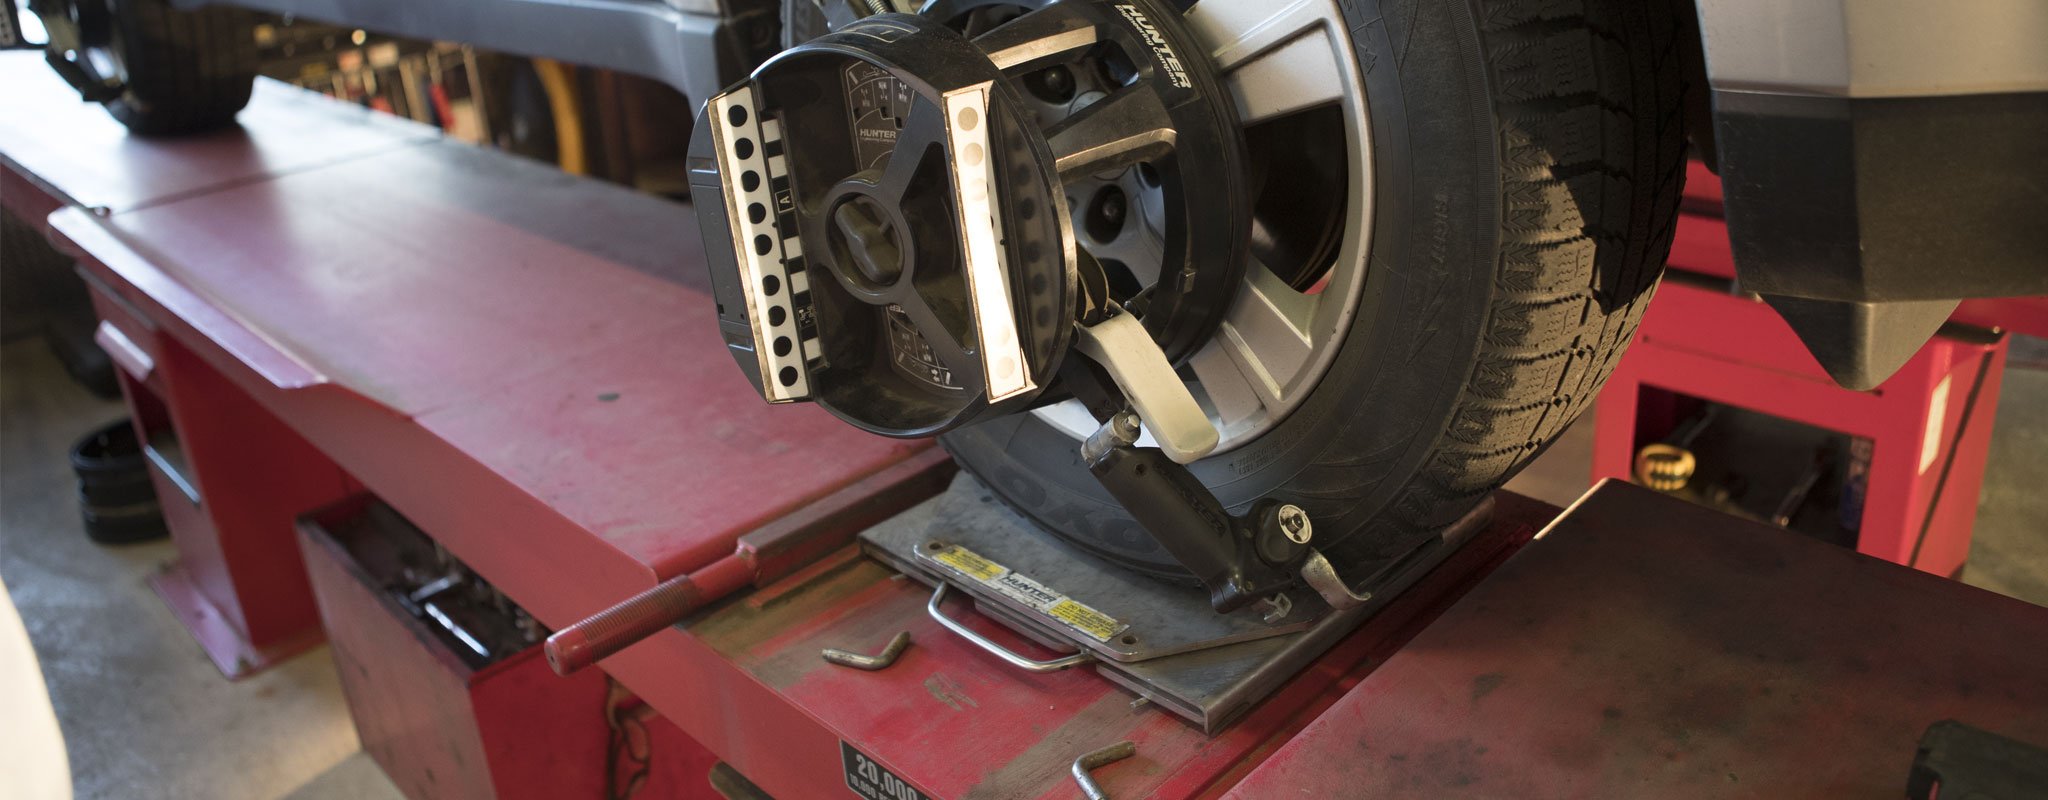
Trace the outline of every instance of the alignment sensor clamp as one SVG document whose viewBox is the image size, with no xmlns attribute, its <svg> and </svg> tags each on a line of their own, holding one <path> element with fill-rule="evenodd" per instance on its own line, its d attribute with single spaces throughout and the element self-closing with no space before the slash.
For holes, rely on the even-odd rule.
<svg viewBox="0 0 2048 800">
<path fill-rule="evenodd" d="M 1161 544 L 1206 584 L 1218 611 L 1231 611 L 1306 581 L 1339 605 L 1364 600 L 1332 589 L 1301 510 L 1264 499 L 1240 517 L 1229 512 L 1185 467 L 1214 449 L 1218 432 L 1173 366 L 1211 338 L 1243 277 L 1252 229 L 1245 145 L 1233 103 L 1177 10 L 1157 0 L 1063 0 L 1006 20 L 948 13 L 935 1 L 924 15 L 886 13 L 865 17 L 773 57 L 745 80 L 708 101 L 692 140 L 690 173 L 724 339 L 743 370 L 770 403 L 812 401 L 859 428 L 894 437 L 928 436 L 1068 397 L 1079 399 L 1103 425 L 1079 459 Z M 1159 216 L 1159 264 L 1115 264 L 1116 276 L 1076 241 L 1073 201 L 1134 170 Z M 1157 277 L 1141 288 L 1131 285 L 1133 272 Z"/>
<path fill-rule="evenodd" d="M 1213 447 L 1214 430 L 1179 380 L 1139 381 L 1136 376 L 1172 376 L 1172 364 L 1210 337 L 1241 277 L 1250 228 L 1246 204 L 1215 199 L 1246 197 L 1244 146 L 1233 107 L 1206 61 L 1183 58 L 1196 51 L 1177 11 L 1154 0 L 1069 0 L 1011 19 L 973 37 L 925 15 L 887 13 L 866 17 L 778 55 L 707 104 L 691 145 L 691 179 L 725 339 L 742 367 L 768 402 L 814 401 L 857 427 L 890 436 L 928 436 L 1064 396 L 1051 388 L 1069 349 L 1112 334 L 1085 330 L 1126 313 L 1113 346 L 1083 350 L 1121 378 L 1160 439 L 1191 460 Z M 1069 195 L 1140 164 L 1161 190 L 1166 246 L 1158 284 L 1137 296 L 1114 297 L 1102 266 L 1076 245 Z M 1087 97 L 1052 110 L 1027 85 L 1053 66 L 1060 75 L 1083 75 Z"/>
</svg>

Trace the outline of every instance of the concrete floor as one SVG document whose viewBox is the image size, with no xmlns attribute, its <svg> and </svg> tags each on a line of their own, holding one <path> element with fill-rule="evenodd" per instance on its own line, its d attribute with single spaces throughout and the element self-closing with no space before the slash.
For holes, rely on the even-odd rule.
<svg viewBox="0 0 2048 800">
<path fill-rule="evenodd" d="M 77 436 L 125 415 L 121 403 L 97 400 L 71 381 L 38 338 L 19 338 L 0 347 L 0 569 L 36 649 L 65 736 L 77 798 L 396 798 L 401 796 L 359 747 L 331 659 L 324 646 L 241 682 L 228 683 L 144 581 L 176 555 L 168 541 L 116 547 L 94 545 L 83 533 L 66 452 Z"/>
<path fill-rule="evenodd" d="M 401 795 L 358 746 L 328 652 L 323 647 L 239 683 L 226 682 L 144 582 L 175 554 L 167 542 L 110 548 L 94 545 L 82 534 L 65 450 L 82 433 L 122 415 L 121 404 L 95 400 L 71 383 L 38 339 L 20 337 L 0 347 L 0 570 L 34 642 L 67 742 L 78 798 L 395 798 Z M 1965 581 L 2048 606 L 2048 498 L 2042 453 L 2048 449 L 2048 351 L 2035 342 L 2008 374 L 1974 548 Z M 1583 491 L 1590 461 L 1591 426 L 1584 420 L 1509 487 L 1563 506 Z"/>
<path fill-rule="evenodd" d="M 2048 485 L 2048 340 L 2015 336 L 2005 372 L 1970 555 L 1961 579 L 1969 584 L 2048 607 L 2048 493 L 2041 490 Z"/>
</svg>

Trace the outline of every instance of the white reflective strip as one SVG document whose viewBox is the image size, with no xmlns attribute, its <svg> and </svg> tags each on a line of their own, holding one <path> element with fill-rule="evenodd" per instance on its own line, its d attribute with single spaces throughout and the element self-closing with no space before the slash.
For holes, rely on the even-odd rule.
<svg viewBox="0 0 2048 800">
<path fill-rule="evenodd" d="M 996 208 L 994 158 L 988 139 L 987 103 L 988 83 L 954 91 L 945 97 L 946 126 L 963 240 L 966 246 L 966 274 L 989 402 L 998 402 L 1035 388 L 1022 352 L 1011 305 L 1006 254 Z"/>
</svg>

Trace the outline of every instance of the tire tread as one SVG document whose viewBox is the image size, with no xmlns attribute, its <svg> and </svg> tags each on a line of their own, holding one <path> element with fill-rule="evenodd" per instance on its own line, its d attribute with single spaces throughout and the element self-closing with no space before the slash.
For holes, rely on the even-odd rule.
<svg viewBox="0 0 2048 800">
<path fill-rule="evenodd" d="M 175 10 L 164 0 L 115 0 L 114 16 L 127 75 L 124 94 L 107 104 L 109 112 L 132 132 L 142 135 L 167 136 L 201 132 L 227 126 L 250 99 L 259 60 L 250 11 L 224 6 L 209 6 L 191 10 Z"/>
<path fill-rule="evenodd" d="M 1347 350 L 1293 416 L 1238 451 L 1196 465 L 1198 476 L 1236 509 L 1267 497 L 1298 504 L 1316 520 L 1319 547 L 1346 573 L 1368 574 L 1436 536 L 1533 460 L 1587 409 L 1632 338 L 1670 249 L 1684 173 L 1686 70 L 1682 37 L 1695 36 L 1680 0 L 1458 0 L 1429 4 L 1340 0 L 1372 101 L 1378 184 L 1387 192 L 1376 207 L 1364 309 L 1346 336 Z M 1006 418 L 949 435 L 947 446 L 996 492 L 1047 529 L 1104 559 L 1170 579 L 1192 578 L 1096 485 L 1043 421 Z"/>
<path fill-rule="evenodd" d="M 1683 28 L 1665 3 L 1618 0 L 1480 0 L 1481 38 L 1491 69 L 1500 146 L 1502 212 L 1495 296 L 1476 362 L 1432 456 L 1389 505 L 1384 519 L 1409 535 L 1358 537 L 1365 557 L 1387 556 L 1455 519 L 1529 463 L 1588 407 L 1631 340 L 1672 243 L 1683 176 L 1683 74 L 1676 45 Z"/>
</svg>

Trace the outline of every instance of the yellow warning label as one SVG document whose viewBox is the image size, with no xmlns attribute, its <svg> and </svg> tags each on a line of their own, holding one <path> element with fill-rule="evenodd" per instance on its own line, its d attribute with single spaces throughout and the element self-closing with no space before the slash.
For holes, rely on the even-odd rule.
<svg viewBox="0 0 2048 800">
<path fill-rule="evenodd" d="M 936 555 L 934 559 L 953 568 L 978 581 L 986 582 L 994 580 L 1007 573 L 1007 569 L 961 547 L 955 546 L 948 548 Z"/>
<path fill-rule="evenodd" d="M 928 557 L 1002 595 L 1052 618 L 1099 641 L 1106 642 L 1128 627 L 1110 616 L 1057 592 L 1053 589 L 958 545 L 952 545 Z"/>
<path fill-rule="evenodd" d="M 1115 620 L 1089 607 L 1067 598 L 1063 598 L 1045 610 L 1048 614 L 1097 639 L 1105 642 L 1125 628 Z"/>
</svg>

